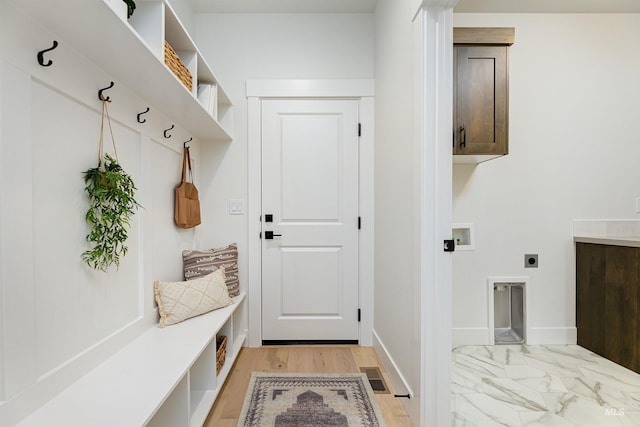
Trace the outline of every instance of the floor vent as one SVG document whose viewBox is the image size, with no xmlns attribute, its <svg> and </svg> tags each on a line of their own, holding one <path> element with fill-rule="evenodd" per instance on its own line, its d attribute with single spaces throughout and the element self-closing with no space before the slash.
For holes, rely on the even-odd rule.
<svg viewBox="0 0 640 427">
<path fill-rule="evenodd" d="M 375 394 L 386 394 L 390 393 L 381 373 L 380 369 L 377 367 L 360 367 L 360 371 L 366 375 Z"/>
</svg>

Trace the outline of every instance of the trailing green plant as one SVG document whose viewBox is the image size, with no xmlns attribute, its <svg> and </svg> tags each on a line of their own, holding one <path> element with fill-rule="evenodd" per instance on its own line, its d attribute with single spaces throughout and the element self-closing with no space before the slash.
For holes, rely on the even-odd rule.
<svg viewBox="0 0 640 427">
<path fill-rule="evenodd" d="M 134 12 L 135 8 L 136 10 L 136 5 L 134 0 L 123 0 L 127 5 L 127 19 L 131 17 Z"/>
<path fill-rule="evenodd" d="M 130 175 L 125 172 L 116 160 L 108 154 L 104 154 L 104 164 L 100 158 L 98 167 L 89 169 L 83 173 L 85 189 L 89 199 L 89 207 L 85 216 L 87 222 L 91 225 L 91 229 L 86 238 L 92 244 L 91 248 L 82 254 L 83 260 L 91 267 L 97 270 L 105 271 L 112 265 L 119 267 L 120 257 L 126 255 L 128 248 L 125 244 L 130 226 L 130 222 L 137 208 L 141 206 L 135 199 L 135 193 L 136 187 Z"/>
</svg>

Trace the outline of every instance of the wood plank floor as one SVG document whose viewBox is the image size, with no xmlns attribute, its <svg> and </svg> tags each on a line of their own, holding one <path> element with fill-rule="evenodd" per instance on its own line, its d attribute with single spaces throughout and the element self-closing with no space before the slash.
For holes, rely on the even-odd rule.
<svg viewBox="0 0 640 427">
<path fill-rule="evenodd" d="M 355 346 L 295 346 L 248 348 L 243 348 L 238 356 L 237 360 L 220 394 L 203 427 L 236 427 L 250 379 L 252 371 L 265 372 L 296 373 L 360 373 L 360 367 L 367 367 L 378 366 L 382 372 L 387 386 L 391 386 L 373 348 Z M 409 427 L 413 425 L 399 399 L 393 397 L 393 389 L 390 394 L 376 394 L 376 399 L 380 407 L 388 427 Z"/>
</svg>

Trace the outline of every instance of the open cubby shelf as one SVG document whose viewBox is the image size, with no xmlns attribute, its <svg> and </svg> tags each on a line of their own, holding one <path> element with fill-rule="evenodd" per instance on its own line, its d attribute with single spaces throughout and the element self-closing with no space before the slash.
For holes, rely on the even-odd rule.
<svg viewBox="0 0 640 427">
<path fill-rule="evenodd" d="M 195 138 L 206 140 L 231 141 L 231 101 L 167 0 L 138 1 L 135 12 L 129 21 L 123 20 L 107 5 L 108 0 L 66 0 L 63 8 L 57 1 L 22 0 L 14 2 L 60 38 L 61 48 L 71 46 L 111 75 L 116 85 L 122 84 L 138 95 L 188 131 Z M 164 63 L 164 43 L 165 39 L 173 47 L 194 77 L 193 87 L 190 92 Z M 198 102 L 197 90 L 198 84 L 209 84 L 214 85 L 216 104 L 210 109 Z"/>
</svg>

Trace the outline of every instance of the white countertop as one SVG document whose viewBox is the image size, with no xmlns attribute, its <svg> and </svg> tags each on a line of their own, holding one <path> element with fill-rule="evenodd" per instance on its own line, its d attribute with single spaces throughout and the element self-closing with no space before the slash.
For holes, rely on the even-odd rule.
<svg viewBox="0 0 640 427">
<path fill-rule="evenodd" d="M 620 246 L 635 247 L 640 247 L 640 236 L 626 237 L 619 237 L 613 236 L 603 237 L 591 236 L 593 237 L 579 236 L 574 236 L 574 242 L 581 243 L 601 244 L 606 245 Z"/>
<path fill-rule="evenodd" d="M 640 247 L 640 221 L 627 219 L 623 220 L 607 219 L 609 220 L 574 220 L 574 242 L 620 246 L 633 247 Z"/>
</svg>

